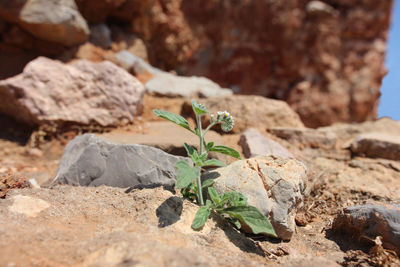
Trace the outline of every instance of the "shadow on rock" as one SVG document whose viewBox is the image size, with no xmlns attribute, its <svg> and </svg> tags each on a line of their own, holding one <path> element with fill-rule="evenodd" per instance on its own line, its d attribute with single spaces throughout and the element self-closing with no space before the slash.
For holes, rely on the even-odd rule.
<svg viewBox="0 0 400 267">
<path fill-rule="evenodd" d="M 174 194 L 176 193 L 174 186 L 164 185 L 157 183 L 153 184 L 146 185 L 140 184 L 139 184 L 135 186 L 130 187 L 125 190 L 125 193 L 129 193 L 136 189 L 140 190 L 145 189 L 153 189 L 159 187 L 161 187 L 165 190 L 169 191 Z"/>
<path fill-rule="evenodd" d="M 2 128 L 0 132 L 0 139 L 8 140 L 12 142 L 16 142 L 21 145 L 26 145 L 29 141 L 30 137 L 32 133 L 35 129 L 35 127 L 33 126 L 26 125 L 17 121 L 13 118 L 9 116 L 2 114 L 0 114 L 0 124 Z"/>
<path fill-rule="evenodd" d="M 368 240 L 363 240 L 358 237 L 354 236 L 350 236 L 343 233 L 339 233 L 336 231 L 332 229 L 328 229 L 327 231 L 326 229 L 326 238 L 330 240 L 335 242 L 343 252 L 346 252 L 350 250 L 360 250 L 364 252 L 364 253 L 368 253 L 369 249 L 374 245 L 372 241 Z M 370 242 L 365 242 L 365 241 L 369 241 Z"/>
<path fill-rule="evenodd" d="M 252 239 L 248 238 L 245 234 L 240 232 L 233 227 L 229 222 L 224 219 L 219 215 L 213 213 L 212 218 L 217 222 L 217 226 L 221 228 L 224 232 L 228 239 L 237 247 L 244 252 L 256 254 L 264 257 L 265 255 L 263 251 L 256 245 Z"/>
<path fill-rule="evenodd" d="M 156 216 L 159 218 L 158 227 L 162 228 L 171 225 L 175 223 L 179 220 L 182 213 L 183 206 L 183 202 L 182 199 L 176 196 L 172 196 L 164 201 L 156 210 Z"/>
</svg>

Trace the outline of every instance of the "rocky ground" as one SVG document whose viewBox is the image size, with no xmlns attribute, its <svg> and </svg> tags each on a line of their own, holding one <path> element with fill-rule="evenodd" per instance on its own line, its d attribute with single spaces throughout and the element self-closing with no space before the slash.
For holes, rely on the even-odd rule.
<svg viewBox="0 0 400 267">
<path fill-rule="evenodd" d="M 392 1 L 352 0 L 231 1 L 219 0 L 97 0 L 23 0 L 19 1 L 0 1 L 0 61 L 0 99 L 0 266 L 275 266 L 400 266 L 400 122 L 385 118 L 375 120 L 381 82 L 385 72 L 384 61 Z M 215 179 L 214 187 L 220 193 L 232 190 L 239 191 L 270 220 L 278 238 L 239 231 L 216 214 L 197 232 L 189 227 L 198 208 L 174 189 L 177 172 L 173 164 L 187 155 L 182 142 L 197 148 L 199 142 L 190 132 L 154 116 L 153 108 L 181 114 L 193 127 L 195 118 L 191 108 L 191 99 L 196 99 L 213 113 L 227 110 L 234 116 L 234 130 L 227 134 L 217 127 L 208 132 L 207 141 L 235 148 L 243 157 L 239 160 L 221 154 L 209 153 L 229 166 L 206 170 L 202 177 Z M 205 118 L 203 126 L 211 122 Z"/>
<path fill-rule="evenodd" d="M 104 186 L 96 187 L 78 187 L 52 184 L 64 147 L 77 132 L 62 135 L 33 147 L 3 138 L 1 142 L 1 188 L 2 196 L 0 200 L 1 234 L 0 242 L 1 266 L 69 266 L 164 265 L 169 266 L 193 264 L 204 266 L 222 265 L 227 266 L 259 265 L 310 266 L 325 264 L 329 266 L 394 266 L 400 263 L 395 253 L 396 247 L 374 241 L 375 237 L 364 227 L 355 228 L 351 234 L 342 233 L 350 225 L 336 229 L 333 224 L 341 215 L 345 216 L 344 208 L 364 204 L 391 205 L 400 204 L 400 171 L 398 134 L 400 130 L 399 122 L 386 119 L 358 124 L 340 124 L 318 129 L 303 128 L 294 118 L 288 121 L 281 121 L 281 125 L 254 122 L 252 134 L 241 133 L 223 134 L 213 131 L 209 137 L 218 143 L 233 146 L 245 155 L 243 148 L 253 151 L 253 157 L 265 149 L 265 153 L 276 154 L 283 150 L 304 163 L 308 170 L 304 179 L 303 204 L 295 205 L 294 217 L 296 226 L 290 240 L 284 241 L 239 232 L 216 216 L 199 232 L 193 231 L 189 225 L 196 211 L 196 205 L 161 187 L 129 190 Z M 182 140 L 195 144 L 181 128 L 166 124 L 151 115 L 151 110 L 156 107 L 181 113 L 185 106 L 185 99 L 165 98 L 145 95 L 143 116 L 131 125 L 117 128 L 99 136 L 117 143 L 136 143 L 154 146 L 177 155 L 183 155 Z M 366 157 L 354 144 L 362 140 L 356 136 L 370 133 L 369 148 L 378 143 L 381 132 L 394 137 L 388 142 L 382 142 L 377 150 L 369 149 L 370 153 Z M 393 230 L 384 223 L 377 231 L 385 238 L 398 228 L 398 214 L 386 224 L 393 224 Z M 230 110 L 237 115 L 240 128 L 240 116 L 249 116 L 239 109 Z M 33 177 L 42 187 L 38 188 L 25 181 Z M 275 142 L 279 147 L 271 146 L 269 142 Z M 397 158 L 391 158 L 394 152 Z"/>
</svg>

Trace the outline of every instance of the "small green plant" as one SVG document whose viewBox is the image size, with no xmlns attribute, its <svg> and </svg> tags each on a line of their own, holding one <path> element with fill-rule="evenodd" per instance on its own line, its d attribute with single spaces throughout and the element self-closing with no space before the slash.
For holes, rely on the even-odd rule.
<svg viewBox="0 0 400 267">
<path fill-rule="evenodd" d="M 212 187 L 214 180 L 210 179 L 201 182 L 201 172 L 203 167 L 210 166 L 223 167 L 227 165 L 216 159 L 208 159 L 209 152 L 216 152 L 231 156 L 240 160 L 240 154 L 232 148 L 224 146 L 216 145 L 212 142 L 207 143 L 205 139 L 206 133 L 215 125 L 220 124 L 223 131 L 228 132 L 232 130 L 234 125 L 233 117 L 226 111 L 218 111 L 216 118 L 212 113 L 210 116 L 210 123 L 204 130 L 202 127 L 202 117 L 211 113 L 202 105 L 192 99 L 192 108 L 196 117 L 196 126 L 193 130 L 189 125 L 188 121 L 181 116 L 167 111 L 153 110 L 154 114 L 157 116 L 170 121 L 186 129 L 199 137 L 199 146 L 198 151 L 194 148 L 186 143 L 184 145 L 188 155 L 193 162 L 193 166 L 183 160 L 176 162 L 177 175 L 176 188 L 181 189 L 183 197 L 192 201 L 196 201 L 200 207 L 192 224 L 192 228 L 196 230 L 203 226 L 211 214 L 211 212 L 215 212 L 221 215 L 239 229 L 249 229 L 256 234 L 264 234 L 276 237 L 276 234 L 270 222 L 257 208 L 247 205 L 247 198 L 239 192 L 233 191 L 227 192 L 221 195 Z M 208 198 L 204 200 L 203 191 L 207 192 Z"/>
</svg>

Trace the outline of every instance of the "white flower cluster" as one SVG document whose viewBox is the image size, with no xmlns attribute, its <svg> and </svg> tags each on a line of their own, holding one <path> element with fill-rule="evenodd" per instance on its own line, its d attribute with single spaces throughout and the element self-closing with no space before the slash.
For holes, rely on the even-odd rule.
<svg viewBox="0 0 400 267">
<path fill-rule="evenodd" d="M 228 132 L 232 130 L 234 125 L 234 120 L 232 115 L 230 115 L 230 113 L 226 111 L 218 111 L 217 114 L 217 121 L 222 123 L 221 127 L 223 131 Z"/>
</svg>

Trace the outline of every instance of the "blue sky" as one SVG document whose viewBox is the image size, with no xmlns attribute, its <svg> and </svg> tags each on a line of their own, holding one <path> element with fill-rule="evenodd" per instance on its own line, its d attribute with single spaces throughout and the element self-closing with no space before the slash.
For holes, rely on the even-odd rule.
<svg viewBox="0 0 400 267">
<path fill-rule="evenodd" d="M 388 70 L 388 73 L 385 77 L 381 89 L 382 94 L 380 99 L 380 103 L 378 111 L 378 117 L 388 116 L 396 120 L 400 120 L 400 0 L 395 0 L 392 18 L 392 23 L 390 31 L 386 57 L 386 66 Z"/>
</svg>

